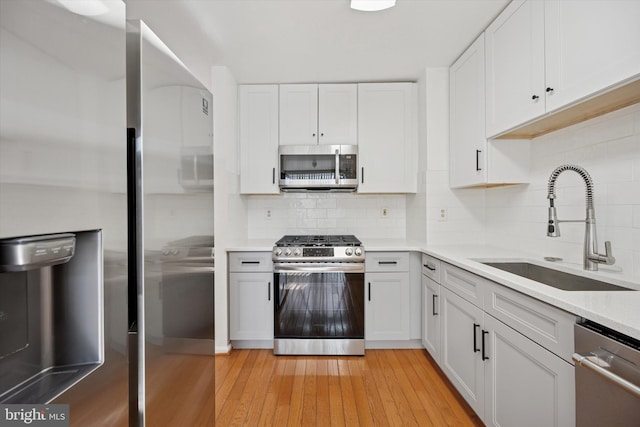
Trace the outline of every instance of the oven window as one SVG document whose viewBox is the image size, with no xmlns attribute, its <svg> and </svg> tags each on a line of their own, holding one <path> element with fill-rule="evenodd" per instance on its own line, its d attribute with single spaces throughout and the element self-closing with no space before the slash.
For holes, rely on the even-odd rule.
<svg viewBox="0 0 640 427">
<path fill-rule="evenodd" d="M 289 272 L 274 274 L 275 288 L 275 320 L 274 325 L 276 338 L 364 338 L 364 273 L 352 273 L 330 272 L 322 273 Z"/>
</svg>

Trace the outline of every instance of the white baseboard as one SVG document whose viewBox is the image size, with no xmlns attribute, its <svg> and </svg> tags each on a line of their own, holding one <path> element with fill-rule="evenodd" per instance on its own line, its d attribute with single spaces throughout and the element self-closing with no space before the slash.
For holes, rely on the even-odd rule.
<svg viewBox="0 0 640 427">
<path fill-rule="evenodd" d="M 228 354 L 231 350 L 231 345 L 229 342 L 229 344 L 221 346 L 216 345 L 215 348 L 215 354 Z"/>
</svg>

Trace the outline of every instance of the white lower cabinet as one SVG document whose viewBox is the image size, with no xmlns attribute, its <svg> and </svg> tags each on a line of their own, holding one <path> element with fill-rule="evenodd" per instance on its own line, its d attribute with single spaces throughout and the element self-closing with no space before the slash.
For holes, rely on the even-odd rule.
<svg viewBox="0 0 640 427">
<path fill-rule="evenodd" d="M 230 273 L 230 299 L 231 303 L 230 314 L 230 340 L 273 340 L 273 318 L 274 314 L 273 291 L 273 273 Z"/>
<path fill-rule="evenodd" d="M 485 328 L 488 333 L 486 340 L 486 360 L 484 365 L 485 373 L 485 404 L 483 420 L 487 426 L 509 426 L 528 427 L 551 426 L 575 426 L 574 373 L 573 366 L 488 314 L 485 314 Z"/>
<path fill-rule="evenodd" d="M 440 363 L 441 355 L 441 334 L 440 321 L 441 317 L 440 302 L 440 285 L 425 275 L 422 275 L 422 305 L 423 309 L 422 314 L 422 341 L 425 348 L 431 355 L 436 362 Z"/>
<path fill-rule="evenodd" d="M 366 279 L 365 322 L 365 339 L 373 341 L 378 340 L 410 340 L 410 297 L 409 272 L 395 273 L 386 273 L 375 273 L 367 274 Z"/>
<path fill-rule="evenodd" d="M 456 267 L 442 262 L 443 280 L 439 286 L 440 340 L 441 347 L 439 365 L 457 390 L 487 426 L 515 427 L 544 426 L 575 427 L 575 382 L 573 365 L 563 358 L 564 347 L 574 339 L 564 332 L 566 324 L 576 320 L 570 314 Z M 540 319 L 546 319 L 545 324 L 557 333 L 557 345 L 548 346 L 543 337 L 551 334 L 528 333 L 522 324 L 537 325 Z M 464 292 L 470 286 L 447 288 L 447 275 L 464 279 L 469 285 L 476 277 L 474 293 Z M 435 282 L 423 276 L 423 309 L 431 304 L 429 300 Z M 484 291 L 491 297 L 483 300 L 473 298 Z M 485 305 L 503 319 L 497 319 L 485 311 Z M 427 337 L 431 326 L 425 323 Z M 427 339 L 424 346 L 432 353 Z M 535 326 L 533 332 L 543 330 Z"/>
<path fill-rule="evenodd" d="M 442 357 L 440 365 L 449 379 L 467 402 L 482 419 L 484 411 L 484 365 L 481 355 L 481 346 L 483 326 L 483 311 L 443 286 L 441 292 L 442 302 L 441 306 L 442 312 Z"/>
<path fill-rule="evenodd" d="M 229 254 L 229 316 L 230 337 L 235 347 L 272 347 L 274 335 L 274 279 L 270 252 L 235 252 Z"/>
<path fill-rule="evenodd" d="M 375 341 L 409 341 L 411 334 L 411 288 L 409 268 L 410 258 L 408 252 L 371 252 L 367 253 L 365 263 L 365 339 L 370 342 Z"/>
</svg>

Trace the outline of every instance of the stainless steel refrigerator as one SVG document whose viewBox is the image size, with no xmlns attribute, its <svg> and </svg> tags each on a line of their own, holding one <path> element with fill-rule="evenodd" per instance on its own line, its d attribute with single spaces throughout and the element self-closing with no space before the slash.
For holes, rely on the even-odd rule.
<svg viewBox="0 0 640 427">
<path fill-rule="evenodd" d="M 127 21 L 123 1 L 0 0 L 0 343 L 0 403 L 69 403 L 71 426 L 178 425 L 214 425 L 214 384 L 213 287 L 214 283 L 212 95 L 142 21 Z M 11 261 L 15 255 L 33 254 L 32 261 Z"/>
</svg>

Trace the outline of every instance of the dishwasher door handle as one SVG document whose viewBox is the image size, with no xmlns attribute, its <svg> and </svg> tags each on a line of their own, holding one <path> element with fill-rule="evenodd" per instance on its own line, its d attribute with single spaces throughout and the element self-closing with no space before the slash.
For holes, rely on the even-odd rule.
<svg viewBox="0 0 640 427">
<path fill-rule="evenodd" d="M 578 353 L 574 353 L 572 358 L 576 364 L 589 370 L 601 376 L 634 395 L 640 399 L 640 386 L 636 385 L 593 362 L 591 359 L 594 356 L 586 356 Z"/>
</svg>

